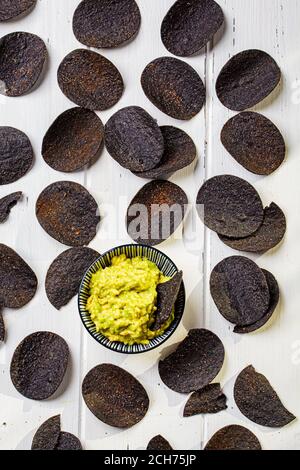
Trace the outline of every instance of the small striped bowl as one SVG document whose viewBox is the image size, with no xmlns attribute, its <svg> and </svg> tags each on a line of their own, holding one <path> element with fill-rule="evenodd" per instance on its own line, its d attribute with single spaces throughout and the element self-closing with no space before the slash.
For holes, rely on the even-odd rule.
<svg viewBox="0 0 300 470">
<path fill-rule="evenodd" d="M 175 331 L 179 325 L 184 312 L 185 302 L 185 293 L 184 282 L 182 284 L 177 301 L 175 305 L 175 317 L 172 323 L 162 336 L 152 339 L 148 345 L 137 344 L 133 345 L 128 345 L 118 342 L 112 342 L 100 333 L 96 331 L 96 326 L 92 321 L 89 313 L 86 309 L 86 305 L 89 294 L 89 289 L 91 277 L 94 273 L 111 265 L 111 261 L 114 256 L 118 256 L 125 253 L 129 259 L 138 256 L 145 257 L 156 264 L 163 274 L 170 277 L 174 276 L 178 270 L 176 266 L 169 257 L 155 248 L 143 245 L 130 244 L 117 247 L 110 250 L 104 254 L 97 260 L 95 261 L 87 271 L 82 281 L 79 292 L 78 301 L 79 312 L 82 321 L 85 327 L 92 337 L 99 343 L 105 347 L 113 351 L 126 354 L 137 354 L 149 351 L 155 349 L 167 340 Z"/>
</svg>

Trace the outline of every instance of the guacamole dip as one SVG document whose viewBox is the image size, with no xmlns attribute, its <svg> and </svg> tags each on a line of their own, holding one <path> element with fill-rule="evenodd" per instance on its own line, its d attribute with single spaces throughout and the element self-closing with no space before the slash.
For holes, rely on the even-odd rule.
<svg viewBox="0 0 300 470">
<path fill-rule="evenodd" d="M 138 257 L 129 259 L 124 254 L 112 259 L 111 266 L 98 271 L 92 276 L 90 286 L 90 296 L 87 302 L 87 308 L 98 331 L 112 341 L 117 341 L 128 345 L 137 344 L 148 344 L 150 340 L 162 334 L 170 325 L 173 320 L 173 314 L 159 330 L 155 331 L 150 330 L 156 320 L 157 286 L 171 279 L 163 275 L 157 266 L 146 258 Z"/>
</svg>

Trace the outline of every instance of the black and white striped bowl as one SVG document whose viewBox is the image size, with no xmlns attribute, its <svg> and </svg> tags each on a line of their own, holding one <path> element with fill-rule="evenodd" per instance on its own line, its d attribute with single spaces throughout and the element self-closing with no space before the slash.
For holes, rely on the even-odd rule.
<svg viewBox="0 0 300 470">
<path fill-rule="evenodd" d="M 185 302 L 185 293 L 184 282 L 182 284 L 177 301 L 175 305 L 175 316 L 174 320 L 168 329 L 160 336 L 151 340 L 149 344 L 145 345 L 138 344 L 132 345 L 128 345 L 118 342 L 111 342 L 103 335 L 96 331 L 96 326 L 92 321 L 89 313 L 86 309 L 86 305 L 89 294 L 89 289 L 91 276 L 99 270 L 111 266 L 111 261 L 114 256 L 118 256 L 125 253 L 130 258 L 140 256 L 145 257 L 156 264 L 163 274 L 170 277 L 174 276 L 178 270 L 176 266 L 169 257 L 155 248 L 143 245 L 130 244 L 117 247 L 110 250 L 104 254 L 97 260 L 95 261 L 87 271 L 82 281 L 79 292 L 78 301 L 79 312 L 82 321 L 85 327 L 92 337 L 99 343 L 105 347 L 113 351 L 126 354 L 137 354 L 149 351 L 155 349 L 167 340 L 175 331 L 179 325 L 184 312 Z"/>
</svg>

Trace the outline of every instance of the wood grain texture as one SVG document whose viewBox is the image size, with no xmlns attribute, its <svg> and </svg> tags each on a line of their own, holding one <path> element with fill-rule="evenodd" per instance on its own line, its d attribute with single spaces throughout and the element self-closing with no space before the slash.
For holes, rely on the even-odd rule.
<svg viewBox="0 0 300 470">
<path fill-rule="evenodd" d="M 196 142 L 199 157 L 197 166 L 181 171 L 171 178 L 188 193 L 190 203 L 194 204 L 198 190 L 205 179 L 218 174 L 230 173 L 244 178 L 253 183 L 260 193 L 265 204 L 276 202 L 287 214 L 288 230 L 285 240 L 279 247 L 260 257 L 254 256 L 260 266 L 272 272 L 278 280 L 282 295 L 281 305 L 270 325 L 259 332 L 241 337 L 232 333 L 232 328 L 217 311 L 209 294 L 208 285 L 211 270 L 221 259 L 235 253 L 223 245 L 215 234 L 205 229 L 197 217 L 195 207 L 189 211 L 183 231 L 178 229 L 175 238 L 159 246 L 184 272 L 188 300 L 183 323 L 169 342 L 157 350 L 140 356 L 124 356 L 104 350 L 82 329 L 75 299 L 58 313 L 48 301 L 44 289 L 45 276 L 51 261 L 66 248 L 48 236 L 39 225 L 35 217 L 35 201 L 43 188 L 54 181 L 68 179 L 85 185 L 100 205 L 103 218 L 99 232 L 91 247 L 101 252 L 129 240 L 124 222 L 127 205 L 145 182 L 118 166 L 105 151 L 91 168 L 68 175 L 56 172 L 46 165 L 40 154 L 43 136 L 57 115 L 74 105 L 60 92 L 55 73 L 65 54 L 80 46 L 72 32 L 72 15 L 80 0 L 40 0 L 32 13 L 21 20 L 1 25 L 1 35 L 14 31 L 28 31 L 40 35 L 47 44 L 50 57 L 47 73 L 40 87 L 28 95 L 15 99 L 0 97 L 0 124 L 18 127 L 29 135 L 35 151 L 36 160 L 32 171 L 16 183 L 0 188 L 0 197 L 19 189 L 26 196 L 0 230 L 0 240 L 14 248 L 34 269 L 39 279 L 38 293 L 32 302 L 20 311 L 3 311 L 8 333 L 6 345 L 0 347 L 0 449 L 29 449 L 36 428 L 50 416 L 61 413 L 63 430 L 77 434 L 86 449 L 143 449 L 154 435 L 163 434 L 175 449 L 200 449 L 220 427 L 230 424 L 244 424 L 258 436 L 264 449 L 300 449 L 300 425 L 298 420 L 282 430 L 267 430 L 246 420 L 238 411 L 232 399 L 232 388 L 235 375 L 250 364 L 268 377 L 284 403 L 296 416 L 300 416 L 300 336 L 298 307 L 300 302 L 299 277 L 300 250 L 299 185 L 300 163 L 298 152 L 299 143 L 300 91 L 299 28 L 300 0 L 218 0 L 226 15 L 226 28 L 218 38 L 197 56 L 185 60 L 196 69 L 206 84 L 208 95 L 207 104 L 198 116 L 187 122 L 179 122 L 158 111 L 146 98 L 140 86 L 140 76 L 146 64 L 158 56 L 169 55 L 160 41 L 160 24 L 174 0 L 150 0 L 138 0 L 143 19 L 141 31 L 135 40 L 125 47 L 102 51 L 105 56 L 116 64 L 123 76 L 126 90 L 118 106 L 99 114 L 104 123 L 120 106 L 141 105 L 156 118 L 160 125 L 175 125 L 186 131 Z M 216 97 L 215 82 L 220 69 L 233 54 L 248 48 L 260 48 L 271 54 L 282 68 L 283 78 L 280 90 L 255 109 L 272 119 L 282 132 L 288 145 L 287 159 L 275 173 L 267 177 L 257 177 L 239 166 L 220 143 L 220 129 L 233 113 L 223 107 Z M 186 331 L 193 327 L 208 327 L 221 337 L 226 349 L 226 363 L 217 380 L 223 384 L 229 397 L 229 409 L 213 416 L 182 418 L 186 397 L 167 390 L 158 377 L 157 364 L 159 357 L 186 335 Z M 50 330 L 62 335 L 71 347 L 72 366 L 60 394 L 47 402 L 38 403 L 23 399 L 12 386 L 9 375 L 9 364 L 15 347 L 26 335 L 39 330 Z M 110 362 L 125 368 L 139 378 L 147 390 L 151 399 L 150 411 L 143 421 L 129 430 L 116 430 L 101 423 L 87 409 L 81 397 L 81 381 L 89 369 L 102 362 Z"/>
</svg>

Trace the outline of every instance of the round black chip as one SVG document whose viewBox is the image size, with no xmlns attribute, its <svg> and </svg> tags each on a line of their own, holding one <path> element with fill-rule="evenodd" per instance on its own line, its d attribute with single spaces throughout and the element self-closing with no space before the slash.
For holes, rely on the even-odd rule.
<svg viewBox="0 0 300 470">
<path fill-rule="evenodd" d="M 268 119 L 263 115 L 253 112 L 244 112 L 235 116 L 228 121 L 223 128 L 221 135 L 221 140 L 224 146 L 233 157 L 239 163 L 245 168 L 255 174 L 262 175 L 268 175 L 274 172 L 282 163 L 285 157 L 286 149 L 285 142 L 278 128 Z"/>
<path fill-rule="evenodd" d="M 195 160 L 197 156 L 197 152 L 195 144 L 189 135 L 180 129 L 172 126 L 162 126 L 160 129 L 162 133 L 164 141 L 164 152 L 161 160 L 157 167 L 147 171 L 141 172 L 134 172 L 135 175 L 146 179 L 166 179 L 173 175 L 176 172 L 192 164 Z"/>
<path fill-rule="evenodd" d="M 105 127 L 105 141 L 106 147 L 113 159 L 117 161 L 120 165 L 129 170 L 139 172 L 151 170 L 159 164 L 162 158 L 164 150 L 164 139 L 162 133 L 155 120 L 142 108 L 135 106 L 130 106 L 117 111 L 108 121 Z"/>
<path fill-rule="evenodd" d="M 170 389 L 179 393 L 189 393 L 200 389 L 209 384 L 218 374 L 223 366 L 225 354 L 224 346 L 221 341 L 215 334 L 208 330 L 202 329 L 195 329 L 190 331 L 188 335 L 172 354 L 159 362 L 159 373 L 162 380 Z"/>
<path fill-rule="evenodd" d="M 133 376 L 123 369 L 111 364 L 102 364 L 97 366 L 88 373 L 85 378 L 82 385 L 82 392 L 85 403 L 92 413 L 100 420 L 108 425 L 120 428 L 130 428 L 142 420 L 148 411 L 149 403 L 149 399 L 147 393 L 142 385 Z"/>
<path fill-rule="evenodd" d="M 219 235 L 219 238 L 228 246 L 236 250 L 241 251 L 257 253 L 263 253 L 275 247 L 283 240 L 286 230 L 286 218 L 283 212 L 275 203 L 270 203 L 272 204 L 264 209 L 264 217 L 262 225 L 258 229 L 257 231 L 245 238 L 232 238 Z"/>
<path fill-rule="evenodd" d="M 279 83 L 281 78 L 281 72 L 276 62 L 270 55 L 263 51 L 259 50 L 246 50 L 232 57 L 222 69 L 217 80 L 216 87 L 217 94 L 223 105 L 232 110 L 239 111 L 243 111 L 256 105 L 269 95 L 276 87 Z"/>
<path fill-rule="evenodd" d="M 77 107 L 68 110 L 58 116 L 47 132 L 43 140 L 42 151 L 43 158 L 49 166 L 58 171 L 65 172 L 72 172 L 82 168 L 86 165 L 95 161 L 101 150 L 104 139 L 104 128 L 101 120 L 95 113 L 87 109 Z"/>
<path fill-rule="evenodd" d="M 0 244 L 0 305 L 7 308 L 16 309 L 24 307 L 28 303 L 29 303 L 36 293 L 38 283 L 36 275 L 24 260 L 13 250 L 9 247 L 3 244 Z"/>
<path fill-rule="evenodd" d="M 218 309 L 222 316 L 232 323 L 241 326 L 250 325 L 262 319 L 267 312 L 270 302 L 270 293 L 265 275 L 255 262 L 245 257 L 239 256 L 233 256 L 223 260 L 213 269 L 210 280 L 210 289 L 212 297 Z"/>
<path fill-rule="evenodd" d="M 204 450 L 213 450 L 232 451 L 241 450 L 250 451 L 261 450 L 261 446 L 259 441 L 255 435 L 251 431 L 246 428 L 242 426 L 236 425 L 230 425 L 221 429 L 215 433 L 206 445 Z"/>
<path fill-rule="evenodd" d="M 163 21 L 161 29 L 161 36 L 164 44 L 168 51 L 177 56 L 191 56 L 200 51 L 208 42 L 212 40 L 214 36 L 224 23 L 224 15 L 222 10 L 218 3 L 213 0 L 177 0 L 168 12 Z"/>
<path fill-rule="evenodd" d="M 34 157 L 32 146 L 27 136 L 19 130 L 11 127 L 0 127 L 0 185 L 4 185 L 12 183 L 23 177 L 30 169 L 33 163 Z"/>
<path fill-rule="evenodd" d="M 5 36 L 0 39 L 0 80 L 5 86 L 0 88 L 0 93 L 10 97 L 16 97 L 27 94 L 36 84 L 42 74 L 47 57 L 47 50 L 45 44 L 41 38 L 33 34 L 25 32 L 14 32 Z"/>
<path fill-rule="evenodd" d="M 47 274 L 45 284 L 47 296 L 52 305 L 59 311 L 64 306 L 77 294 L 83 277 L 88 268 L 100 257 L 99 253 L 92 249 L 87 247 L 79 247 L 77 248 L 72 248 L 59 255 L 53 262 L 49 268 Z"/>
<path fill-rule="evenodd" d="M 69 349 L 67 344 L 64 339 L 54 333 L 48 332 L 37 332 L 26 337 L 19 345 L 15 351 L 11 362 L 10 371 L 11 379 L 14 386 L 18 392 L 27 398 L 34 400 L 45 400 L 53 395 L 59 387 L 65 375 L 68 363 L 69 355 Z"/>
<path fill-rule="evenodd" d="M 119 46 L 134 38 L 140 29 L 141 21 L 141 16 L 139 8 L 135 0 L 83 0 L 76 9 L 73 19 L 73 30 L 78 41 L 87 46 L 98 48 L 110 48 Z"/>
<path fill-rule="evenodd" d="M 0 0 L 0 21 L 6 21 L 16 19 L 21 15 L 28 13 L 35 7 L 37 0 Z"/>
<path fill-rule="evenodd" d="M 197 208 L 199 216 L 207 227 L 221 235 L 237 238 L 241 237 L 245 237 L 254 233 L 263 223 L 264 213 L 262 202 L 257 192 L 251 184 L 244 180 L 235 176 L 229 175 L 220 175 L 212 178 L 205 182 L 199 191 L 197 198 Z"/>
<path fill-rule="evenodd" d="M 92 110 L 103 111 L 108 109 L 115 105 L 120 99 L 124 90 L 124 84 L 121 74 L 113 63 L 103 56 L 93 51 L 82 49 L 77 49 L 68 54 L 61 63 L 58 69 L 58 83 L 63 93 L 73 102 L 79 106 Z"/>
<path fill-rule="evenodd" d="M 69 246 L 84 246 L 89 244 L 96 234 L 100 220 L 99 209 L 95 200 L 87 190 L 79 184 L 68 181 L 61 181 L 49 185 L 40 195 L 36 204 L 36 215 L 40 224 L 47 233 L 52 237 L 62 243 Z"/>
<path fill-rule="evenodd" d="M 146 184 L 137 194 L 131 202 L 127 211 L 126 222 L 128 234 L 135 242 L 153 246 L 158 245 L 169 238 L 181 224 L 185 216 L 188 200 L 186 193 L 177 185 L 171 182 L 164 180 L 156 180 Z"/>
<path fill-rule="evenodd" d="M 259 320 L 251 325 L 243 326 L 236 325 L 233 332 L 240 334 L 244 334 L 253 332 L 259 329 L 265 325 L 270 319 L 275 311 L 280 299 L 280 292 L 279 287 L 277 281 L 273 275 L 273 274 L 263 269 L 262 271 L 266 278 L 269 290 L 270 296 L 270 303 L 267 311 L 265 315 Z"/>
<path fill-rule="evenodd" d="M 205 102 L 206 96 L 205 86 L 197 72 L 188 64 L 178 59 L 170 57 L 161 57 L 148 64 L 142 74 L 141 82 L 144 92 L 148 98 L 159 110 L 176 119 L 183 120 L 188 120 L 192 118 L 200 112 Z"/>
</svg>

